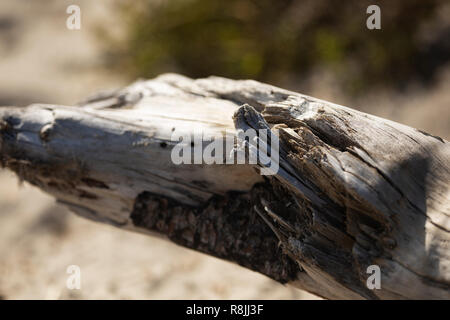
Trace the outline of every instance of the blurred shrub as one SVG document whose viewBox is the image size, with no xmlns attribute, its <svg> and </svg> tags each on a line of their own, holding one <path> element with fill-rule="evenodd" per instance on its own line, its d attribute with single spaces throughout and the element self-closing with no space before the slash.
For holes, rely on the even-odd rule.
<svg viewBox="0 0 450 320">
<path fill-rule="evenodd" d="M 123 3 L 120 8 L 126 27 L 124 40 L 110 46 L 110 65 L 123 70 L 131 76 L 151 77 L 164 72 L 178 72 L 193 77 L 201 77 L 214 74 L 234 78 L 250 78 L 281 85 L 302 81 L 318 68 L 332 72 L 349 93 L 356 93 L 368 86 L 401 84 L 411 79 L 430 80 L 440 64 L 448 60 L 448 55 L 439 56 L 441 60 L 434 64 L 426 59 L 435 59 L 420 40 L 419 33 L 423 24 L 433 19 L 444 0 L 433 0 L 363 1 L 359 0 L 337 1 L 314 0 L 304 1 L 278 0 L 170 0 L 166 1 L 141 0 Z M 366 7 L 371 4 L 378 4 L 381 8 L 381 30 L 367 30 L 366 25 Z"/>
</svg>

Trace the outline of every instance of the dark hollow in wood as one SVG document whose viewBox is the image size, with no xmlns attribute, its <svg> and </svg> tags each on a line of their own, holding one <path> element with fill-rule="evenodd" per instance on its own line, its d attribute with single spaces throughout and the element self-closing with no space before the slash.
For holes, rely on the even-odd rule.
<svg viewBox="0 0 450 320">
<path fill-rule="evenodd" d="M 278 239 L 264 221 L 258 216 L 253 207 L 255 203 L 259 203 L 259 198 L 271 199 L 274 195 L 271 185 L 267 183 L 255 185 L 250 192 L 245 193 L 229 192 L 222 196 L 213 196 L 206 204 L 199 208 L 182 205 L 175 200 L 144 192 L 137 197 L 131 216 L 130 216 L 135 226 L 157 232 L 167 236 L 172 241 L 180 245 L 226 260 L 233 262 L 250 269 L 264 274 L 282 283 L 294 280 L 301 269 L 296 263 L 284 253 Z"/>
</svg>

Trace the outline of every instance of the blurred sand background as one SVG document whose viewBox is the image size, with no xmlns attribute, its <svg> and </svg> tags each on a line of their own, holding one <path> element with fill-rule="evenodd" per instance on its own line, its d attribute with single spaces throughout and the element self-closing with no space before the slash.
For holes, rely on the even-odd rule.
<svg viewBox="0 0 450 320">
<path fill-rule="evenodd" d="M 26 183 L 20 185 L 12 173 L 2 169 L 0 173 L 0 299 L 227 299 L 308 299 L 316 297 L 299 290 L 283 286 L 263 276 L 226 262 L 184 249 L 163 241 L 116 229 L 79 218 L 62 207 L 55 205 L 53 199 Z M 0 105 L 26 105 L 37 102 L 64 104 L 73 104 L 100 90 L 116 88 L 127 84 L 127 80 L 105 69 L 102 63 L 101 48 L 94 34 L 97 23 L 109 23 L 113 29 L 120 23 L 115 20 L 109 1 L 50 1 L 1 0 L 0 5 Z M 349 98 L 336 90 L 332 78 L 320 73 L 310 80 L 310 90 L 307 94 L 342 104 L 425 130 L 430 133 L 450 139 L 450 68 L 441 71 L 434 86 L 426 89 L 416 85 L 401 94 L 387 91 L 379 91 L 358 99 Z M 74 2 L 82 8 L 82 30 L 70 32 L 66 27 L 66 7 Z M 81 266 L 82 290 L 66 290 L 66 267 L 73 264 Z"/>
</svg>

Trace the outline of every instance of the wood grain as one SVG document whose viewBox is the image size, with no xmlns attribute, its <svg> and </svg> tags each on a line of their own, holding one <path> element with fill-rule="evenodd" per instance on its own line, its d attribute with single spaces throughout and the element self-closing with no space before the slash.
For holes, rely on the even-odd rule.
<svg viewBox="0 0 450 320">
<path fill-rule="evenodd" d="M 151 80 L 137 82 L 121 90 L 92 97 L 76 106 L 34 105 L 24 108 L 0 107 L 1 163 L 20 177 L 54 196 L 58 201 L 84 217 L 130 230 L 164 237 L 180 245 L 234 262 L 275 279 L 330 299 L 450 299 L 450 146 L 448 142 L 413 128 L 338 105 L 250 80 L 238 81 L 215 77 L 195 80 L 168 73 Z M 170 151 L 178 142 L 172 136 L 202 132 L 216 139 L 239 130 L 268 128 L 279 138 L 279 170 L 275 176 L 261 176 L 258 169 L 264 165 L 173 164 Z M 381 289 L 371 290 L 366 287 L 367 269 L 372 264 L 381 268 Z"/>
</svg>

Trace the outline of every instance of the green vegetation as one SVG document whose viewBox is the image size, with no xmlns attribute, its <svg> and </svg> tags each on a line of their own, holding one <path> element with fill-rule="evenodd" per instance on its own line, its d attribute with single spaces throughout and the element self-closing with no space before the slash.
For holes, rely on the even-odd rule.
<svg viewBox="0 0 450 320">
<path fill-rule="evenodd" d="M 111 45 L 110 65 L 126 71 L 131 77 L 151 77 L 164 72 L 177 72 L 193 77 L 201 77 L 213 74 L 234 78 L 250 78 L 281 85 L 287 85 L 307 79 L 310 74 L 319 68 L 332 72 L 341 83 L 343 89 L 352 94 L 358 93 L 369 85 L 398 85 L 415 78 L 431 78 L 434 72 L 426 69 L 423 59 L 432 59 L 424 55 L 425 49 L 417 37 L 424 23 L 433 19 L 438 9 L 444 2 L 440 0 L 363 1 L 359 0 L 337 1 L 312 0 L 308 1 L 276 0 L 171 0 L 167 1 L 139 0 L 119 6 L 127 29 L 125 38 L 122 42 Z M 366 7 L 371 4 L 378 4 L 381 8 L 381 30 L 367 30 L 366 25 Z"/>
</svg>

